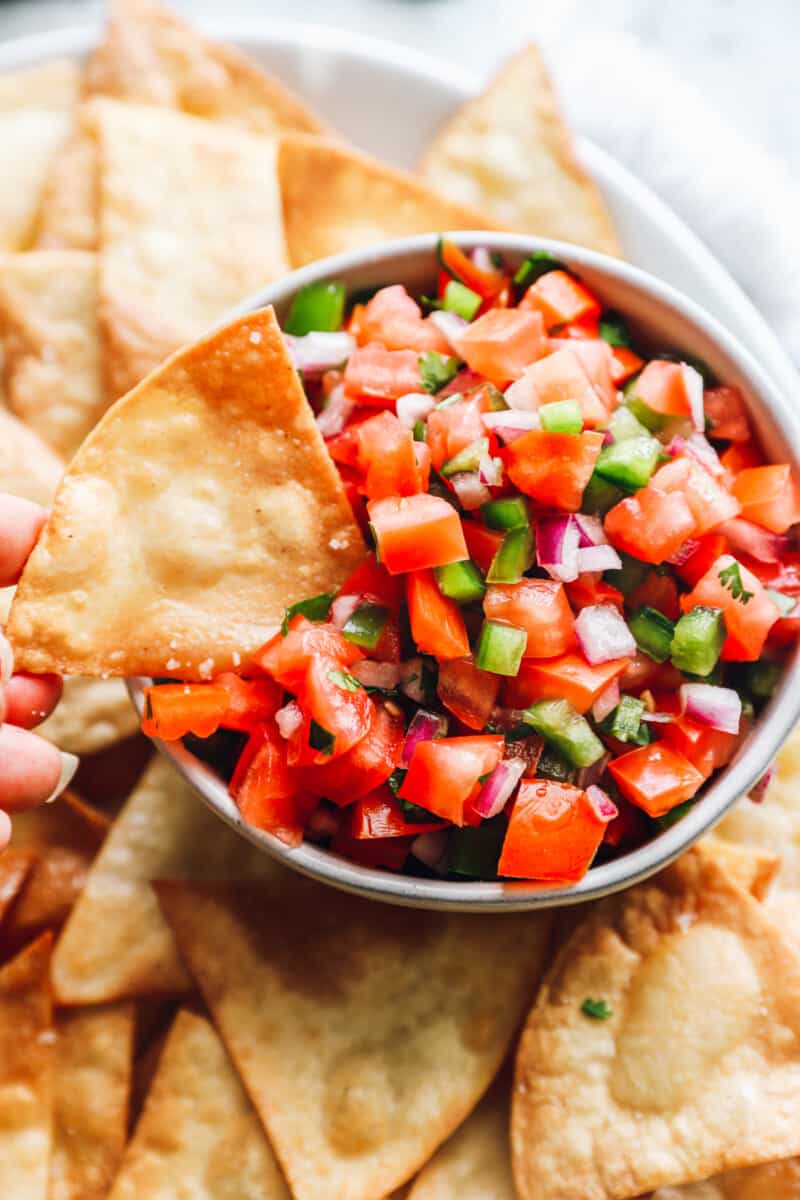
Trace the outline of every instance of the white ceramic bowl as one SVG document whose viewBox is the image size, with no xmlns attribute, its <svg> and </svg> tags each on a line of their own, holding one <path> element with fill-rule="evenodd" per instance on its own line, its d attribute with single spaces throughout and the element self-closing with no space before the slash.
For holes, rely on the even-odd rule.
<svg viewBox="0 0 800 1200">
<path fill-rule="evenodd" d="M 180 744 L 157 743 L 218 815 L 245 837 L 288 866 L 321 881 L 375 899 L 418 907 L 481 911 L 513 911 L 571 903 L 601 896 L 631 885 L 666 865 L 712 826 L 761 777 L 800 713 L 800 654 L 795 651 L 778 690 L 732 763 L 715 777 L 691 811 L 675 825 L 641 847 L 610 862 L 591 868 L 581 882 L 565 888 L 521 881 L 485 882 L 431 880 L 362 867 L 309 842 L 290 850 L 276 838 L 245 823 L 228 794 L 225 782 Z M 645 273 L 622 262 L 564 244 L 524 236 L 462 233 L 450 236 L 462 246 L 486 245 L 516 265 L 534 250 L 546 250 L 578 272 L 608 306 L 623 312 L 639 341 L 646 345 L 672 348 L 703 359 L 721 382 L 742 388 L 752 420 L 768 455 L 778 461 L 789 461 L 800 478 L 800 425 L 796 412 L 763 369 L 727 331 L 693 301 Z M 295 293 L 301 286 L 325 278 L 342 279 L 350 291 L 400 281 L 415 293 L 430 291 L 434 284 L 436 237 L 428 234 L 317 262 L 292 274 L 242 303 L 227 319 L 270 303 L 283 318 Z M 140 711 L 145 680 L 133 680 L 130 688 Z"/>
</svg>

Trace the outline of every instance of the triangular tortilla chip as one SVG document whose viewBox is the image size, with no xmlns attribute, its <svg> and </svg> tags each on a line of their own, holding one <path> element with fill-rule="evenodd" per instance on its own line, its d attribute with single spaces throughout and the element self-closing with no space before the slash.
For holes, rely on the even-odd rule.
<svg viewBox="0 0 800 1200">
<path fill-rule="evenodd" d="M 0 490 L 20 496 L 46 506 L 50 504 L 64 471 L 64 464 L 35 433 L 10 413 L 0 407 Z"/>
<path fill-rule="evenodd" d="M 70 458 L 106 408 L 100 387 L 99 346 L 96 314 L 97 300 L 97 256 L 79 251 L 38 251 L 0 257 L 0 335 L 3 341 L 5 365 L 5 388 L 8 406 L 62 457 Z"/>
<path fill-rule="evenodd" d="M 800 1158 L 790 1158 L 785 1160 L 724 1173 L 703 1182 L 659 1189 L 651 1195 L 650 1200 L 797 1200 L 800 1196 Z"/>
<path fill-rule="evenodd" d="M 83 126 L 79 116 L 74 128 L 53 159 L 43 188 L 34 245 L 38 249 L 67 249 L 93 251 L 97 249 L 97 148 L 94 138 Z"/>
<path fill-rule="evenodd" d="M 63 750 L 80 755 L 94 754 L 135 734 L 139 727 L 138 718 L 124 684 L 118 679 L 86 678 L 76 677 L 65 679 L 62 699 L 50 717 L 36 729 L 37 734 L 46 738 Z"/>
<path fill-rule="evenodd" d="M 208 1200 L 229 1196 L 238 1200 L 290 1200 L 290 1195 L 256 1115 L 215 1031 L 207 1019 L 181 1010 L 169 1034 L 141 1116 L 108 1200 L 174 1200 L 178 1195 Z"/>
<path fill-rule="evenodd" d="M 199 679 L 236 666 L 262 645 L 276 627 L 286 606 L 302 598 L 336 588 L 364 555 L 363 542 L 333 463 L 328 456 L 271 308 L 246 316 L 179 354 L 111 409 L 75 457 L 56 496 L 51 516 L 27 564 L 13 603 L 7 632 L 20 669 L 91 675 L 175 675 Z"/>
<path fill-rule="evenodd" d="M 710 834 L 697 843 L 696 848 L 699 853 L 710 856 L 740 888 L 750 893 L 757 899 L 763 901 L 768 896 L 770 888 L 781 866 L 781 860 L 779 855 L 751 845 L 738 845 L 727 842 L 716 836 Z"/>
<path fill-rule="evenodd" d="M 52 975 L 56 999 L 63 1004 L 91 1004 L 134 996 L 179 993 L 189 990 L 190 983 L 177 952 L 174 940 L 157 904 L 148 881 L 166 875 L 194 878 L 240 878 L 277 873 L 274 862 L 224 825 L 205 805 L 165 759 L 156 758 L 114 823 L 62 933 L 54 955 Z"/>
<path fill-rule="evenodd" d="M 6 849 L 0 855 L 0 925 L 2 925 L 5 917 L 24 885 L 36 861 L 35 855 L 30 852 Z"/>
<path fill-rule="evenodd" d="M 487 216 L 430 189 L 425 183 L 378 160 L 329 140 L 291 133 L 281 138 L 278 154 L 278 171 L 287 248 L 292 267 L 296 268 L 329 255 L 360 249 L 379 242 L 416 234 L 453 230 L 497 228 Z"/>
<path fill-rule="evenodd" d="M 655 879 L 600 903 L 561 950 L 544 983 L 519 1045 L 512 1111 L 512 1147 L 515 1181 L 522 1200 L 622 1200 L 661 1186 L 691 1182 L 725 1170 L 800 1153 L 800 960 L 757 901 L 737 887 L 709 856 L 691 852 Z M 605 1020 L 582 1011 L 585 1000 L 604 1001 L 611 1013 Z"/>
<path fill-rule="evenodd" d="M 106 37 L 90 58 L 86 68 L 85 84 L 88 94 L 101 94 L 125 101 L 162 106 L 263 134 L 273 134 L 288 128 L 316 132 L 321 128 L 318 120 L 297 97 L 235 48 L 209 40 L 171 11 L 149 0 L 113 0 Z"/>
<path fill-rule="evenodd" d="M 422 1169 L 408 1195 L 408 1200 L 515 1200 L 509 1141 L 509 1081 L 503 1076 L 482 1101 L 475 1111 Z"/>
<path fill-rule="evenodd" d="M 3 1197 L 12 1200 L 47 1200 L 48 1168 L 51 1145 L 53 1032 L 48 974 L 52 937 L 46 933 L 0 969 L 0 1185 Z"/>
<path fill-rule="evenodd" d="M 128 1106 L 131 1080 L 134 1009 L 130 1003 L 61 1013 L 57 1016 L 54 1079 L 53 1143 L 50 1170 L 48 1200 L 105 1200 L 127 1141 Z"/>
<path fill-rule="evenodd" d="M 297 1200 L 378 1200 L 409 1178 L 470 1112 L 498 1069 L 534 991 L 546 949 L 550 926 L 549 915 L 459 915 L 382 906 L 297 878 L 270 885 L 162 883 L 156 889 L 188 967 L 201 990 L 266 1129 Z"/>
<path fill-rule="evenodd" d="M 53 59 L 39 65 L 0 74 L 0 113 L 27 107 L 58 110 L 71 108 L 77 102 L 80 80 L 80 72 L 76 63 L 68 59 Z"/>
<path fill-rule="evenodd" d="M 532 44 L 509 61 L 482 94 L 459 109 L 442 128 L 427 149 L 419 169 L 427 181 L 457 201 L 483 209 L 501 227 L 523 233 L 568 241 L 610 254 L 620 254 L 620 246 L 602 196 L 575 158 L 570 131 L 561 117 L 547 69 L 537 48 Z"/>
<path fill-rule="evenodd" d="M 99 193 L 100 313 L 106 389 L 110 400 L 120 397 L 177 348 L 201 336 L 238 301 L 286 272 L 287 266 L 275 166 L 275 140 L 160 109 L 97 98 L 86 108 L 99 142 Z"/>
</svg>

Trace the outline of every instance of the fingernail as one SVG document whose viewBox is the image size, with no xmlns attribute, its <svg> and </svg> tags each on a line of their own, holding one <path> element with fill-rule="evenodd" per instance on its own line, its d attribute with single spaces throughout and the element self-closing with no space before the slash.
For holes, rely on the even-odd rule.
<svg viewBox="0 0 800 1200">
<path fill-rule="evenodd" d="M 0 688 L 7 684 L 13 675 L 14 665 L 14 661 L 12 647 L 0 631 Z"/>
<path fill-rule="evenodd" d="M 80 761 L 78 756 L 67 752 L 60 751 L 61 763 L 60 777 L 55 789 L 45 801 L 46 804 L 50 804 L 59 797 L 72 780 L 77 770 Z"/>
</svg>

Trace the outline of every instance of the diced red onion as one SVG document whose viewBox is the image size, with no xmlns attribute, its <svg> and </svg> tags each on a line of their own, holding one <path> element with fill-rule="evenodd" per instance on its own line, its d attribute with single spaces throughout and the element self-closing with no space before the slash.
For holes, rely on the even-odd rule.
<svg viewBox="0 0 800 1200">
<path fill-rule="evenodd" d="M 483 246 L 478 246 L 473 249 L 470 256 L 473 263 L 480 271 L 490 273 L 496 270 L 491 258 L 491 254 L 487 247 Z"/>
<path fill-rule="evenodd" d="M 619 704 L 621 692 L 618 679 L 614 678 L 603 690 L 594 702 L 592 709 L 592 715 L 595 721 L 599 723 L 605 719 Z"/>
<path fill-rule="evenodd" d="M 380 662 L 368 659 L 360 659 L 350 667 L 351 674 L 361 683 L 366 686 L 390 689 L 396 688 L 402 676 L 402 669 L 401 664 L 388 662 Z"/>
<path fill-rule="evenodd" d="M 482 483 L 478 471 L 461 473 L 452 477 L 450 481 L 463 508 L 469 511 L 479 508 L 483 504 L 491 501 L 491 493 L 486 485 Z"/>
<path fill-rule="evenodd" d="M 608 429 L 603 432 L 603 440 L 602 445 L 607 446 L 614 443 L 615 440 L 613 435 Z"/>
<path fill-rule="evenodd" d="M 598 817 L 608 822 L 614 819 L 619 815 L 617 807 L 605 791 L 596 785 L 592 785 L 586 788 L 587 796 L 595 811 Z"/>
<path fill-rule="evenodd" d="M 398 418 L 407 428 L 412 429 L 418 420 L 425 419 L 436 406 L 436 401 L 433 396 L 427 393 L 409 393 L 398 398 L 396 405 L 396 414 Z"/>
<path fill-rule="evenodd" d="M 403 662 L 399 684 L 400 691 L 415 703 L 420 704 L 424 702 L 424 693 L 422 685 L 422 658 L 411 658 Z"/>
<path fill-rule="evenodd" d="M 733 517 L 719 526 L 719 531 L 727 538 L 731 551 L 735 554 L 744 554 L 766 563 L 780 562 L 785 557 L 790 545 L 788 537 L 775 534 L 741 517 Z"/>
<path fill-rule="evenodd" d="M 565 582 L 576 580 L 579 572 L 578 557 L 579 529 L 571 514 L 542 518 L 537 524 L 536 539 L 538 564 L 545 569 L 552 578 Z"/>
<path fill-rule="evenodd" d="M 478 471 L 480 482 L 485 485 L 491 487 L 497 487 L 502 485 L 503 481 L 503 464 L 501 458 L 493 457 L 487 453 L 481 456 Z"/>
<path fill-rule="evenodd" d="M 462 368 L 448 384 L 437 393 L 437 402 L 457 393 L 466 393 L 471 389 L 484 383 L 483 377 L 467 368 Z"/>
<path fill-rule="evenodd" d="M 492 772 L 473 803 L 474 810 L 483 818 L 490 818 L 503 811 L 525 770 L 525 761 L 521 758 L 503 759 Z"/>
<path fill-rule="evenodd" d="M 689 718 L 718 731 L 734 734 L 739 734 L 742 707 L 740 695 L 734 689 L 699 683 L 690 683 L 680 686 L 681 712 Z"/>
<path fill-rule="evenodd" d="M 667 712 L 653 711 L 649 711 L 645 710 L 642 714 L 642 720 L 648 723 L 663 724 L 672 723 L 675 718 L 673 714 Z"/>
<path fill-rule="evenodd" d="M 504 397 L 510 408 L 520 411 L 535 411 L 539 406 L 539 399 L 535 383 L 526 371 L 520 377 L 507 387 L 504 393 Z"/>
<path fill-rule="evenodd" d="M 339 596 L 333 601 L 330 611 L 330 622 L 338 631 L 342 630 L 349 619 L 363 601 L 363 596 L 359 594 L 344 594 Z"/>
<path fill-rule="evenodd" d="M 431 313 L 430 319 L 450 345 L 451 349 L 455 350 L 455 343 L 469 323 L 462 317 L 456 313 L 443 310 L 437 310 Z"/>
<path fill-rule="evenodd" d="M 287 740 L 300 729 L 303 723 L 303 714 L 297 702 L 292 700 L 277 711 L 275 717 L 280 735 Z"/>
<path fill-rule="evenodd" d="M 410 764 L 415 748 L 419 743 L 433 740 L 438 737 L 447 734 L 447 719 L 443 716 L 420 709 L 414 715 L 407 730 L 400 759 L 400 767 L 407 768 Z"/>
<path fill-rule="evenodd" d="M 635 640 L 619 611 L 614 605 L 589 605 L 580 612 L 575 622 L 575 631 L 583 653 L 590 665 L 597 665 L 620 658 L 633 657 L 637 649 Z"/>
<path fill-rule="evenodd" d="M 520 759 L 525 765 L 525 773 L 534 774 L 544 748 L 544 740 L 536 733 L 523 738 L 517 738 L 506 745 L 505 756 L 510 759 Z"/>
<path fill-rule="evenodd" d="M 579 548 L 608 544 L 608 540 L 602 523 L 598 518 L 577 513 L 572 516 L 579 529 Z"/>
<path fill-rule="evenodd" d="M 685 451 L 694 457 L 713 475 L 718 478 L 722 477 L 725 473 L 725 469 L 722 464 L 716 451 L 703 433 L 693 432 L 687 440 L 675 438 L 673 442 L 683 442 Z"/>
<path fill-rule="evenodd" d="M 748 797 L 752 802 L 757 803 L 763 802 L 766 793 L 775 773 L 775 763 L 773 760 L 764 773 L 754 785 L 748 793 Z"/>
<path fill-rule="evenodd" d="M 445 858 L 449 839 L 447 830 L 437 830 L 418 835 L 411 844 L 410 853 L 421 862 L 438 874 L 446 874 Z"/>
<path fill-rule="evenodd" d="M 610 544 L 585 547 L 577 550 L 578 573 L 582 574 L 589 572 L 603 572 L 609 570 L 618 570 L 623 566 L 619 554 Z"/>
<path fill-rule="evenodd" d="M 705 417 L 703 392 L 704 386 L 703 379 L 698 370 L 682 362 L 681 366 L 683 374 L 684 385 L 689 404 L 691 417 L 695 430 L 702 433 L 705 428 Z"/>
<path fill-rule="evenodd" d="M 579 770 L 576 779 L 576 786 L 585 790 L 594 785 L 601 779 L 611 758 L 611 754 L 607 752 L 593 763 Z"/>
<path fill-rule="evenodd" d="M 344 386 L 340 384 L 332 390 L 327 399 L 325 406 L 316 417 L 316 424 L 323 437 L 327 438 L 336 436 L 342 432 L 355 405 L 354 401 L 346 392 Z"/>
<path fill-rule="evenodd" d="M 483 425 L 502 439 L 505 444 L 509 444 L 533 429 L 541 429 L 541 421 L 537 412 L 530 412 L 511 409 L 497 412 L 490 412 L 482 414 Z"/>
<path fill-rule="evenodd" d="M 291 360 L 296 369 L 309 376 L 321 375 L 325 371 L 340 365 L 352 354 L 356 347 L 355 339 L 345 331 L 335 332 L 313 331 L 301 337 L 283 334 Z"/>
<path fill-rule="evenodd" d="M 697 551 L 701 544 L 698 540 L 690 538 L 683 542 L 676 552 L 667 559 L 670 564 L 677 567 L 681 567 Z"/>
<path fill-rule="evenodd" d="M 305 827 L 305 834 L 313 840 L 320 840 L 325 837 L 331 837 L 335 835 L 338 829 L 340 814 L 329 809 L 322 804 L 312 812 Z"/>
</svg>

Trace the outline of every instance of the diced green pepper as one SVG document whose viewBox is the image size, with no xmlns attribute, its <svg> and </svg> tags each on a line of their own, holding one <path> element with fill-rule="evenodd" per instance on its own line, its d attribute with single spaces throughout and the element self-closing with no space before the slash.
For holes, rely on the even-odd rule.
<svg viewBox="0 0 800 1200">
<path fill-rule="evenodd" d="M 330 332 L 338 330 L 342 325 L 346 295 L 345 283 L 334 281 L 313 283 L 306 285 L 294 296 L 288 316 L 284 323 L 285 332 L 294 336 L 303 336 L 311 332 L 321 331 Z"/>
<path fill-rule="evenodd" d="M 599 330 L 600 337 L 611 345 L 617 347 L 631 347 L 631 337 L 624 318 L 617 312 L 613 310 L 606 310 L 599 319 Z"/>
<path fill-rule="evenodd" d="M 529 526 L 529 512 L 527 500 L 521 496 L 492 500 L 482 505 L 480 510 L 483 521 L 488 528 L 505 530 Z"/>
<path fill-rule="evenodd" d="M 383 634 L 386 623 L 390 615 L 390 611 L 388 607 L 370 603 L 363 603 L 355 610 L 348 619 L 342 629 L 342 636 L 347 640 L 363 649 L 374 650 L 377 646 Z"/>
<path fill-rule="evenodd" d="M 483 394 L 486 402 L 488 402 L 488 411 L 507 411 L 510 407 L 501 391 L 492 384 L 485 384 L 483 388 Z"/>
<path fill-rule="evenodd" d="M 426 421 L 422 418 L 418 418 L 414 424 L 412 434 L 414 441 L 421 442 L 426 442 L 427 438 L 427 426 Z"/>
<path fill-rule="evenodd" d="M 489 441 L 485 436 L 478 439 L 454 455 L 444 463 L 440 469 L 440 473 L 443 477 L 448 478 L 461 473 L 477 471 L 481 457 L 488 453 Z"/>
<path fill-rule="evenodd" d="M 309 744 L 311 748 L 319 752 L 328 756 L 332 754 L 335 743 L 335 737 L 330 732 L 320 725 L 313 718 L 310 720 L 309 735 Z"/>
<path fill-rule="evenodd" d="M 440 401 L 437 402 L 435 406 L 435 411 L 441 411 L 453 406 L 463 400 L 463 394 L 456 392 L 449 395 Z"/>
<path fill-rule="evenodd" d="M 447 282 L 443 297 L 442 308 L 447 311 L 453 312 L 470 322 L 482 305 L 482 297 L 459 281 L 452 279 Z"/>
<path fill-rule="evenodd" d="M 542 405 L 538 411 L 542 427 L 545 431 L 566 434 L 581 434 L 583 427 L 583 420 L 580 406 L 576 400 L 571 399 L 553 402 Z"/>
<path fill-rule="evenodd" d="M 615 441 L 624 441 L 634 437 L 648 437 L 648 429 L 638 421 L 630 409 L 624 405 L 620 405 L 615 411 L 610 421 L 608 428 Z"/>
<path fill-rule="evenodd" d="M 537 251 L 527 257 L 517 270 L 513 278 L 514 286 L 521 290 L 525 290 L 542 275 L 552 270 L 565 270 L 565 266 L 546 251 Z"/>
<path fill-rule="evenodd" d="M 502 543 L 493 559 L 486 577 L 488 583 L 517 583 L 531 564 L 533 558 L 534 542 L 533 532 L 529 526 L 510 529 L 505 535 Z"/>
<path fill-rule="evenodd" d="M 772 696 L 783 674 L 781 664 L 769 659 L 761 659 L 756 662 L 749 664 L 746 671 L 747 686 L 750 693 L 760 699 L 767 699 Z"/>
<path fill-rule="evenodd" d="M 459 369 L 459 362 L 457 358 L 444 356 L 434 351 L 427 351 L 419 356 L 419 363 L 422 385 L 425 391 L 432 394 L 437 392 L 453 380 Z"/>
<path fill-rule="evenodd" d="M 669 659 L 675 630 L 674 623 L 659 611 L 648 606 L 641 606 L 631 616 L 628 623 L 639 649 L 657 662 L 662 663 Z"/>
<path fill-rule="evenodd" d="M 656 468 L 662 449 L 660 443 L 654 438 L 646 435 L 633 437 L 603 447 L 596 462 L 595 469 L 598 474 L 610 482 L 631 490 L 636 490 L 646 485 Z"/>
<path fill-rule="evenodd" d="M 637 741 L 642 717 L 645 707 L 644 702 L 629 695 L 623 695 L 618 705 L 603 724 L 603 730 L 611 736 L 623 742 Z"/>
<path fill-rule="evenodd" d="M 703 606 L 695 606 L 688 612 L 683 614 L 676 625 L 671 650 L 672 663 L 680 670 L 702 677 L 708 676 L 716 665 L 726 636 L 725 624 L 721 610 Z"/>
<path fill-rule="evenodd" d="M 281 633 L 284 638 L 288 634 L 290 623 L 294 616 L 301 615 L 312 621 L 321 622 L 327 619 L 335 593 L 323 593 L 288 606 L 285 610 L 281 627 Z"/>
<path fill-rule="evenodd" d="M 593 473 L 583 493 L 581 510 L 589 515 L 604 516 L 615 505 L 624 498 L 626 493 L 594 472 Z"/>
<path fill-rule="evenodd" d="M 662 816 L 656 819 L 655 823 L 660 831 L 664 831 L 672 827 L 686 815 L 691 810 L 695 802 L 693 798 L 678 805 Z"/>
<path fill-rule="evenodd" d="M 652 568 L 647 564 L 631 556 L 621 553 L 622 568 L 606 571 L 603 578 L 626 596 L 639 587 L 648 573 Z"/>
<path fill-rule="evenodd" d="M 442 594 L 461 604 L 468 604 L 482 600 L 486 590 L 486 585 L 480 570 L 472 560 L 465 560 L 437 567 L 434 570 L 437 584 Z"/>
<path fill-rule="evenodd" d="M 605 753 L 603 745 L 591 728 L 587 720 L 566 700 L 541 700 L 526 709 L 522 718 L 549 743 L 555 747 L 575 767 L 588 767 Z"/>
<path fill-rule="evenodd" d="M 797 597 L 788 596 L 773 589 L 767 587 L 766 592 L 781 612 L 781 617 L 784 618 L 794 611 L 798 604 Z"/>
<path fill-rule="evenodd" d="M 484 821 L 478 826 L 455 828 L 451 831 L 448 849 L 448 866 L 450 873 L 481 879 L 496 877 L 498 863 L 507 827 L 507 821 L 503 813 L 495 817 Z"/>
<path fill-rule="evenodd" d="M 490 620 L 485 620 L 481 629 L 475 649 L 475 664 L 477 668 L 496 674 L 511 677 L 517 676 L 527 643 L 527 632 L 517 627 Z"/>
<path fill-rule="evenodd" d="M 557 751 L 553 747 L 545 746 L 537 763 L 536 776 L 558 782 L 573 782 L 576 775 L 576 769 Z"/>
<path fill-rule="evenodd" d="M 635 394 L 636 378 L 625 386 L 624 392 L 626 396 L 625 405 L 632 413 L 638 422 L 652 433 L 660 431 L 667 424 L 668 417 L 651 409 L 648 405 Z"/>
</svg>

